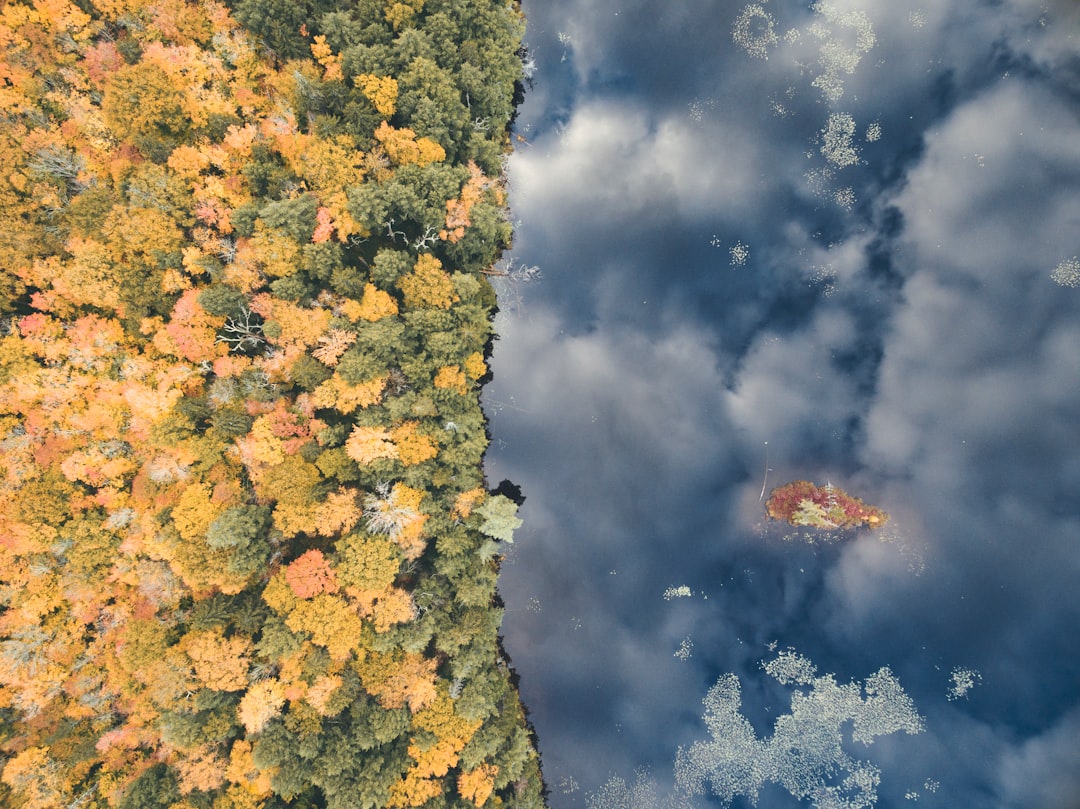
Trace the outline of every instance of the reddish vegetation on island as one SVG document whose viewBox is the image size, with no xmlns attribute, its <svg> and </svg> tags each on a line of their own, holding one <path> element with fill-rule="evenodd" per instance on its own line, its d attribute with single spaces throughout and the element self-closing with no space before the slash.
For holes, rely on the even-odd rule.
<svg viewBox="0 0 1080 809">
<path fill-rule="evenodd" d="M 786 521 L 793 525 L 827 529 L 843 529 L 863 527 L 878 528 L 885 524 L 889 517 L 884 511 L 866 504 L 861 500 L 828 483 L 822 487 L 808 481 L 798 480 L 772 490 L 766 505 L 766 511 L 771 518 Z"/>
</svg>

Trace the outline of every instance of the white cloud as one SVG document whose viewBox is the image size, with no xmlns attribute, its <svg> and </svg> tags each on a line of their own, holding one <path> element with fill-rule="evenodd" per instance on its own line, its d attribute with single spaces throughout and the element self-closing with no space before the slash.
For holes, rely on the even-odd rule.
<svg viewBox="0 0 1080 809">
<path fill-rule="evenodd" d="M 1062 102 L 1040 87 L 1020 80 L 1004 81 L 956 110 L 941 126 L 927 134 L 925 154 L 919 165 L 910 172 L 907 186 L 896 201 L 904 213 L 908 233 L 918 261 L 932 268 L 944 268 L 979 279 L 1007 278 L 1018 273 L 1044 273 L 1065 257 L 1056 253 L 1063 234 L 1080 233 L 1080 201 L 1071 185 L 1061 182 L 1063 177 L 1080 175 L 1080 140 L 1077 121 Z"/>
<path fill-rule="evenodd" d="M 1077 746 L 1080 741 L 1080 708 L 1074 708 L 1046 731 L 1006 750 L 997 768 L 1002 805 L 1022 809 L 1041 809 L 1045 807 L 1080 806 L 1080 772 L 1076 765 Z"/>
<path fill-rule="evenodd" d="M 857 336 L 854 321 L 845 311 L 820 308 L 809 327 L 784 337 L 764 333 L 744 359 L 737 376 L 734 390 L 728 394 L 731 414 L 736 427 L 746 429 L 751 442 L 756 447 L 766 440 L 782 454 L 786 447 L 801 446 L 807 433 L 828 434 L 830 426 L 839 433 L 858 403 L 851 380 L 837 370 L 832 362 L 836 353 L 850 349 Z"/>
<path fill-rule="evenodd" d="M 635 228 L 634 215 L 654 219 L 663 211 L 702 219 L 751 209 L 761 191 L 762 162 L 759 147 L 747 133 L 729 123 L 716 124 L 707 129 L 694 125 L 688 118 L 670 117 L 655 121 L 647 110 L 607 99 L 579 106 L 561 134 L 548 134 L 514 156 L 511 173 L 516 212 L 521 216 L 546 219 L 555 216 L 608 221 L 625 220 L 627 229 Z"/>
</svg>

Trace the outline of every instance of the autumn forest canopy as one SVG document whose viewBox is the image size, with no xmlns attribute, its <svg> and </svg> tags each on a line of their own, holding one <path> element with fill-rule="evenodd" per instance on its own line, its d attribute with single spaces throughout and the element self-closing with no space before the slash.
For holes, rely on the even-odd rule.
<svg viewBox="0 0 1080 809">
<path fill-rule="evenodd" d="M 0 737 L 0 804 L 35 809 L 275 809 L 279 807 L 543 807 L 536 750 L 498 640 L 501 612 L 495 589 L 499 561 L 517 523 L 515 501 L 488 488 L 481 464 L 487 440 L 479 399 L 496 300 L 486 273 L 511 240 L 501 171 L 521 73 L 521 15 L 502 0 L 239 0 L 30 0 L 0 4 Z"/>
</svg>

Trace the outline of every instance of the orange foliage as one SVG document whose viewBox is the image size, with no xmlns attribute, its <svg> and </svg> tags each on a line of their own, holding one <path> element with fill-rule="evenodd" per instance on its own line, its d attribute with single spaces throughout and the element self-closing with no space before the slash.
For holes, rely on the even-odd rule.
<svg viewBox="0 0 1080 809">
<path fill-rule="evenodd" d="M 463 187 L 459 198 L 446 202 L 447 215 L 444 229 L 440 231 L 438 238 L 455 243 L 464 236 L 465 229 L 471 225 L 470 213 L 472 208 L 483 199 L 484 193 L 494 185 L 490 179 L 485 176 L 480 168 L 474 163 L 470 161 L 468 165 L 470 176 Z"/>
<path fill-rule="evenodd" d="M 452 390 L 460 394 L 464 395 L 468 392 L 468 388 L 464 372 L 457 365 L 452 366 L 442 366 L 437 372 L 434 379 L 434 384 L 435 388 Z"/>
<path fill-rule="evenodd" d="M 340 357 L 357 338 L 356 333 L 340 329 L 332 329 L 318 338 L 319 347 L 312 351 L 312 356 L 329 367 L 334 367 Z"/>
<path fill-rule="evenodd" d="M 204 632 L 190 633 L 182 640 L 181 645 L 191 661 L 196 676 L 205 688 L 218 691 L 237 691 L 247 688 L 247 674 L 250 663 L 251 644 L 249 639 L 238 634 L 226 639 L 219 628 Z"/>
<path fill-rule="evenodd" d="M 319 535 L 328 537 L 347 532 L 353 528 L 360 520 L 361 512 L 356 503 L 357 497 L 357 492 L 340 487 L 338 491 L 328 494 L 326 500 L 318 506 L 317 527 Z"/>
<path fill-rule="evenodd" d="M 416 652 L 416 634 L 394 629 L 417 618 L 410 566 L 427 548 L 426 528 L 444 521 L 454 492 L 424 482 L 439 452 L 436 404 L 447 400 L 427 387 L 382 405 L 393 367 L 404 368 L 412 383 L 467 395 L 487 370 L 480 352 L 443 367 L 403 346 L 378 375 L 351 385 L 335 370 L 371 324 L 407 309 L 449 309 L 460 301 L 449 271 L 425 253 L 393 289 L 365 282 L 361 266 L 384 245 L 353 218 L 355 187 L 447 159 L 442 144 L 390 123 L 397 110 L 399 82 L 389 75 L 343 76 L 343 60 L 320 34 L 307 40 L 312 56 L 279 63 L 217 0 L 25 0 L 0 4 L 1 215 L 0 268 L 7 277 L 0 303 L 0 558 L 4 603 L 0 621 L 0 707 L 9 713 L 2 776 L 8 803 L 38 809 L 92 802 L 118 806 L 134 781 L 157 765 L 169 766 L 182 794 L 175 809 L 206 803 L 218 809 L 257 809 L 271 798 L 276 770 L 255 764 L 259 735 L 290 707 L 284 723 L 301 738 L 347 710 L 360 683 L 385 709 L 409 708 L 410 766 L 391 790 L 390 806 L 420 806 L 448 791 L 460 753 L 480 724 L 458 716 L 437 669 L 444 659 Z M 338 93 L 363 94 L 386 120 L 372 133 L 326 134 Z M 445 241 L 460 240 L 475 205 L 491 196 L 491 182 L 472 165 L 458 198 L 446 203 Z M 394 30 L 421 23 L 423 0 L 385 3 Z M 307 204 L 304 225 L 278 223 L 266 205 Z M 476 770 L 457 782 L 463 797 L 487 796 Z M 467 517 L 484 492 L 459 494 L 450 517 Z M 320 92 L 328 114 L 310 119 L 299 100 Z M 229 331 L 251 327 L 249 342 L 228 344 Z M 269 610 L 246 609 L 246 598 L 259 592 Z M 403 475 L 415 485 L 375 486 Z M 445 318 L 459 328 L 472 313 Z"/>
<path fill-rule="evenodd" d="M 384 593 L 380 594 L 374 604 L 372 611 L 373 626 L 377 632 L 384 632 L 394 625 L 410 621 L 416 617 L 417 613 L 411 594 L 407 591 L 396 587 L 392 587 Z"/>
<path fill-rule="evenodd" d="M 328 241 L 334 233 L 333 212 L 325 206 L 320 206 L 316 212 L 316 226 L 312 234 L 312 243 L 320 243 Z"/>
<path fill-rule="evenodd" d="M 307 690 L 305 696 L 306 701 L 322 716 L 331 716 L 330 710 L 328 706 L 329 701 L 344 682 L 341 676 L 334 674 L 319 677 Z"/>
<path fill-rule="evenodd" d="M 315 548 L 304 553 L 285 568 L 285 579 L 298 599 L 306 599 L 322 593 L 333 593 L 337 591 L 337 581 L 333 570 L 321 552 Z"/>
<path fill-rule="evenodd" d="M 482 807 L 491 795 L 494 787 L 494 781 L 499 769 L 496 765 L 484 763 L 475 769 L 461 774 L 458 779 L 458 791 L 461 797 L 471 801 L 478 807 Z"/>
<path fill-rule="evenodd" d="M 486 492 L 482 487 L 478 487 L 461 493 L 456 498 L 454 507 L 451 515 L 463 519 L 468 518 L 474 507 L 486 497 Z"/>
<path fill-rule="evenodd" d="M 184 795 L 194 791 L 208 791 L 216 789 L 225 782 L 225 762 L 214 744 L 203 744 L 187 754 L 176 765 L 180 775 L 180 790 Z"/>
<path fill-rule="evenodd" d="M 218 329 L 225 324 L 225 318 L 210 315 L 198 304 L 199 290 L 192 289 L 183 293 L 173 309 L 170 321 L 163 330 L 157 331 L 154 337 L 154 344 L 162 353 L 171 354 L 192 362 L 210 360 L 227 353 L 227 346 L 216 341 Z"/>
</svg>

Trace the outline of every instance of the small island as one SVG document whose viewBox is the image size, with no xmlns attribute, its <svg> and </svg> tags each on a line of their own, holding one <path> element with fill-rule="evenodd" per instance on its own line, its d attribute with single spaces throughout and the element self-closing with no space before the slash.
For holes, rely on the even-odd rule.
<svg viewBox="0 0 1080 809">
<path fill-rule="evenodd" d="M 766 511 L 770 518 L 787 521 L 791 525 L 825 529 L 853 529 L 862 527 L 879 528 L 887 522 L 888 516 L 885 512 L 875 507 L 866 505 L 862 500 L 829 483 L 824 486 L 818 486 L 807 480 L 797 480 L 772 490 L 766 504 Z"/>
</svg>

